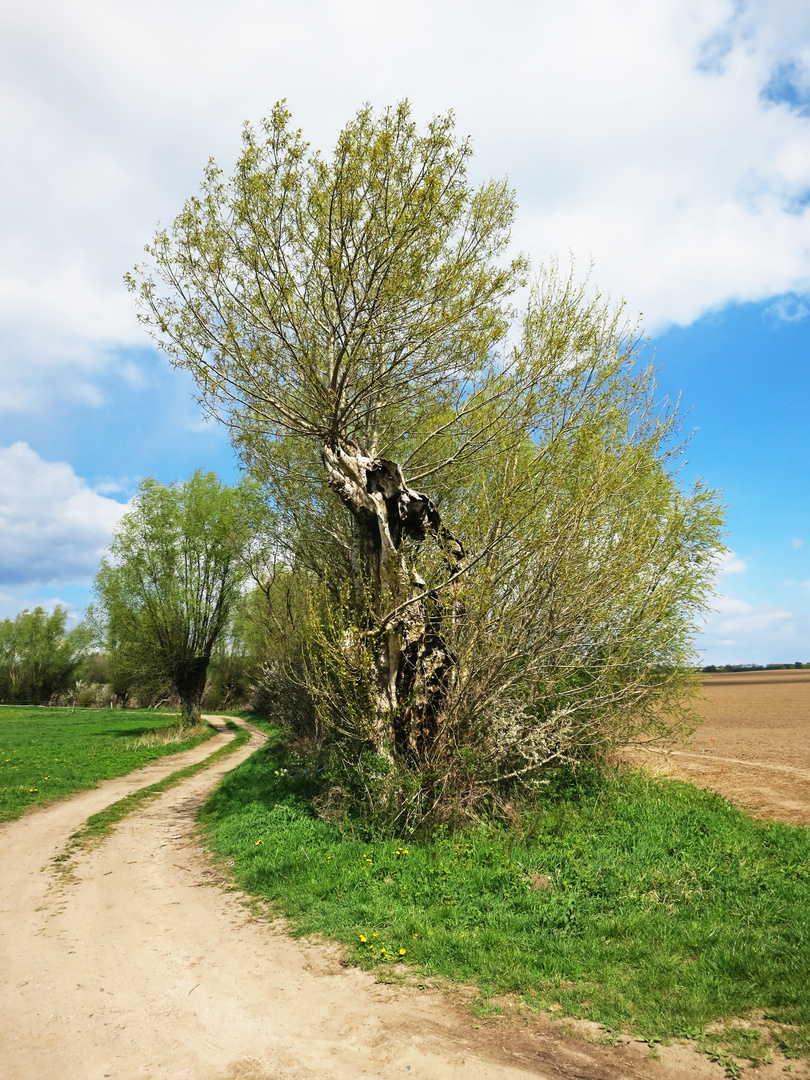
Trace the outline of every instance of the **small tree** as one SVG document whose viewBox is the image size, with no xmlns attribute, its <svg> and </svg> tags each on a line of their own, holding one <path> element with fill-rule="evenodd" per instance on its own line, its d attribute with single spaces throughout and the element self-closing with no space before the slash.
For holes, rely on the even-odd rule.
<svg viewBox="0 0 810 1080">
<path fill-rule="evenodd" d="M 276 552 L 254 564 L 255 588 L 247 595 L 239 613 L 237 625 L 245 653 L 246 667 L 250 683 L 253 708 L 300 740 L 310 743 L 324 733 L 313 706 L 307 669 L 312 615 L 311 594 L 318 578 L 300 564 L 294 569 L 283 561 Z"/>
<path fill-rule="evenodd" d="M 119 679 L 157 695 L 171 688 L 179 694 L 184 720 L 199 721 L 207 671 L 214 647 L 226 627 L 246 573 L 242 557 L 252 532 L 252 496 L 246 487 L 231 489 L 221 484 L 213 473 L 196 472 L 187 482 L 166 487 L 151 479 L 142 482 L 132 510 L 119 523 L 111 547 L 112 560 L 103 560 L 95 585 L 98 613 L 105 629 L 108 650 Z"/>
</svg>

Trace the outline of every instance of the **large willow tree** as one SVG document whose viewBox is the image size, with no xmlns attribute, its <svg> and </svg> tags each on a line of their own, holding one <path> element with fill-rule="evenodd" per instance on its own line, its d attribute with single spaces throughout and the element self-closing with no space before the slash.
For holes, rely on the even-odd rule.
<svg viewBox="0 0 810 1080">
<path fill-rule="evenodd" d="M 425 769 L 466 742 L 488 749 L 495 773 L 520 774 L 563 754 L 562 745 L 595 741 L 614 718 L 649 717 L 686 656 L 694 614 L 706 595 L 721 520 L 715 499 L 701 488 L 683 495 L 676 480 L 675 413 L 656 404 L 652 372 L 638 364 L 636 342 L 616 311 L 552 271 L 541 278 L 514 334 L 510 298 L 526 278 L 526 261 L 506 257 L 515 204 L 506 182 L 469 185 L 470 145 L 454 137 L 452 116 L 437 118 L 420 132 L 404 104 L 377 115 L 366 107 L 341 131 L 331 157 L 313 154 L 280 105 L 258 131 L 245 129 L 241 156 L 230 179 L 211 162 L 200 192 L 147 249 L 150 259 L 130 280 L 143 318 L 174 363 L 191 371 L 209 411 L 229 424 L 245 462 L 268 485 L 281 525 L 281 538 L 343 601 L 323 631 L 345 672 L 320 686 L 326 723 L 381 755 Z M 346 674 L 368 693 L 360 710 L 346 707 Z"/>
</svg>

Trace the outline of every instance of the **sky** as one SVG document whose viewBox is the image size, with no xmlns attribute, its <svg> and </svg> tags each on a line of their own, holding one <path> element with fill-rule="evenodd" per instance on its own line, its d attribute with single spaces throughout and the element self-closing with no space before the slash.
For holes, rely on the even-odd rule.
<svg viewBox="0 0 810 1080">
<path fill-rule="evenodd" d="M 197 188 L 210 156 L 228 171 L 239 152 L 242 124 L 258 122 L 282 98 L 313 147 L 328 152 L 340 127 L 367 101 L 379 109 L 408 97 L 420 122 L 453 109 L 459 134 L 473 140 L 472 180 L 507 176 L 518 197 L 513 245 L 539 266 L 556 257 L 642 317 L 662 392 L 681 399 L 690 441 L 684 484 L 699 476 L 723 494 L 729 530 L 710 615 L 699 627 L 696 645 L 703 663 L 810 662 L 810 228 L 810 6 L 803 0 L 505 0 L 496 5 L 472 0 L 229 1 L 4 0 L 0 11 L 0 619 L 37 604 L 63 603 L 77 619 L 88 601 L 99 559 L 142 476 L 171 482 L 203 467 L 235 481 L 238 468 L 224 429 L 202 419 L 189 375 L 170 368 L 139 325 L 123 281 L 160 222 L 169 223 Z"/>
</svg>

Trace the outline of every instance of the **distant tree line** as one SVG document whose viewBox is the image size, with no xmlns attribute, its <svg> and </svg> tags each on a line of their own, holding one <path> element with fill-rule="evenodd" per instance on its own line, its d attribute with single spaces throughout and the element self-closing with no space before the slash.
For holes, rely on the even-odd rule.
<svg viewBox="0 0 810 1080">
<path fill-rule="evenodd" d="M 66 692 L 75 683 L 87 658 L 93 634 L 85 624 L 66 631 L 67 613 L 65 608 L 57 605 L 50 615 L 41 607 L 23 611 L 13 619 L 4 619 L 0 624 L 0 700 L 7 703 L 45 703 Z"/>
<path fill-rule="evenodd" d="M 806 663 L 800 661 L 796 661 L 792 663 L 772 663 L 764 665 L 750 664 L 744 664 L 706 665 L 700 669 L 703 673 L 740 672 L 770 670 L 778 670 L 810 668 L 810 662 Z"/>
<path fill-rule="evenodd" d="M 67 630 L 68 611 L 59 605 L 50 613 L 39 607 L 0 622 L 0 703 L 7 704 L 121 708 L 148 708 L 161 705 L 181 711 L 181 696 L 170 678 L 126 668 L 126 660 L 110 642 L 99 636 L 98 627 L 83 622 Z M 255 684 L 261 681 L 263 658 L 256 655 L 243 613 L 237 613 L 227 624 L 213 649 L 199 698 L 202 709 L 263 708 L 267 693 Z"/>
<path fill-rule="evenodd" d="M 155 679 L 154 662 L 140 674 L 128 665 L 104 628 L 83 622 L 67 630 L 68 611 L 58 604 L 50 614 L 40 606 L 0 621 L 0 702 L 5 704 L 60 705 L 87 707 L 181 707 L 180 696 L 168 673 Z M 303 630 L 307 612 L 304 593 L 306 586 L 282 564 L 268 567 L 262 583 L 244 591 L 212 647 L 200 694 L 200 707 L 208 710 L 248 708 L 287 724 L 296 716 L 315 729 L 314 711 L 302 684 L 305 673 Z M 706 665 L 699 669 L 704 674 L 810 669 L 810 662 Z"/>
</svg>

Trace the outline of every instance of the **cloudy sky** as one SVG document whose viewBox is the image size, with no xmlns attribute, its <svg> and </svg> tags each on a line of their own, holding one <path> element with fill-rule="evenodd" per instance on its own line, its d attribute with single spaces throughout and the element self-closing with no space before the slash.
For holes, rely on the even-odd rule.
<svg viewBox="0 0 810 1080">
<path fill-rule="evenodd" d="M 661 391 L 682 397 L 693 436 L 684 479 L 699 475 L 725 492 L 731 553 L 722 562 L 714 611 L 698 639 L 705 662 L 810 661 L 810 472 L 807 411 L 810 404 L 810 7 L 805 0 L 500 0 L 377 1 L 163 0 L 5 1 L 0 18 L 0 617 L 59 600 L 80 615 L 101 553 L 140 476 L 172 481 L 202 466 L 233 480 L 237 469 L 224 431 L 202 422 L 188 378 L 168 367 L 141 332 L 122 281 L 160 221 L 169 222 L 196 187 L 210 155 L 227 169 L 236 158 L 243 121 L 258 121 L 282 97 L 313 146 L 328 150 L 338 129 L 366 101 L 380 108 L 408 96 L 421 120 L 451 108 L 475 146 L 474 179 L 508 175 L 520 202 L 514 243 L 539 265 L 554 255 L 588 269 L 599 288 L 641 312 L 661 369 Z"/>
</svg>

